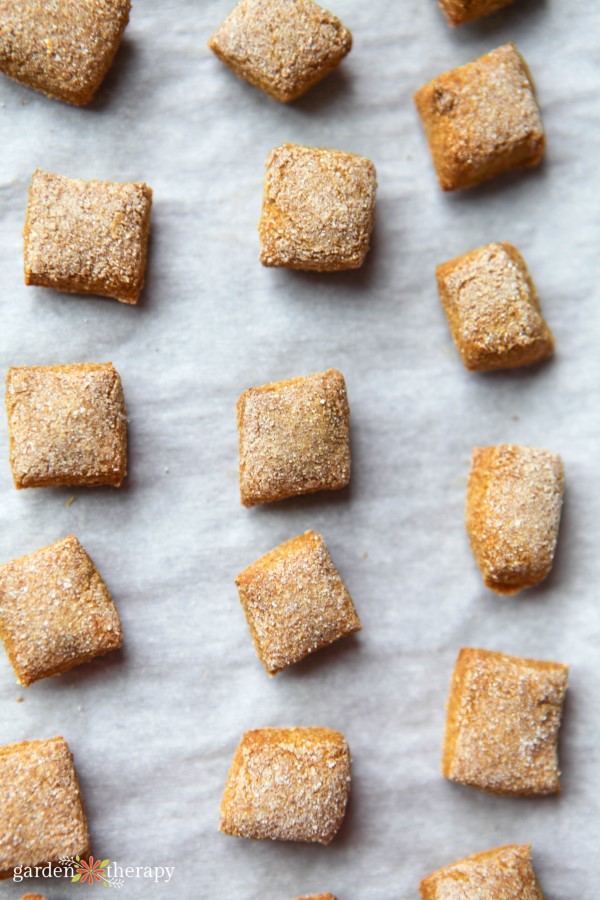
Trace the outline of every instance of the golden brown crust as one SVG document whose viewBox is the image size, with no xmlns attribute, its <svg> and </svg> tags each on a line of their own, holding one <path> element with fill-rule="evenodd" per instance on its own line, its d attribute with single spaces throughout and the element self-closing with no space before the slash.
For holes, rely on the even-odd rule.
<svg viewBox="0 0 600 900">
<path fill-rule="evenodd" d="M 237 403 L 237 418 L 239 434 L 240 479 L 241 501 L 246 507 L 321 490 L 337 490 L 346 486 L 350 478 L 350 443 L 349 408 L 343 375 L 334 369 L 323 372 L 249 389 L 242 394 Z"/>
<path fill-rule="evenodd" d="M 360 630 L 361 624 L 350 596 L 332 560 L 322 537 L 313 531 L 309 531 L 272 550 L 243 571 L 235 580 L 257 653 L 268 673 L 273 674 L 343 637 Z"/>
<path fill-rule="evenodd" d="M 336 17 L 310 0 L 240 0 L 236 7 L 211 38 L 209 44 L 210 49 L 239 76 L 281 102 L 289 102 L 302 94 L 336 67 L 352 47 L 352 35 Z"/>
<path fill-rule="evenodd" d="M 434 872 L 421 882 L 420 889 L 422 900 L 543 900 L 542 893 L 531 862 L 531 845 L 507 845 L 467 857 Z"/>
<path fill-rule="evenodd" d="M 92 561 L 78 540 L 72 535 L 43 549 L 0 566 L 0 636 L 20 684 L 27 686 L 40 679 L 61 673 L 121 646 L 122 636 L 120 621 L 109 593 Z"/>
<path fill-rule="evenodd" d="M 538 295 L 524 260 L 518 250 L 509 243 L 491 243 L 441 264 L 436 269 L 439 293 L 454 342 L 465 366 L 472 371 L 485 371 L 510 368 L 536 363 L 552 355 L 554 348 L 553 336 L 541 314 Z"/>
<path fill-rule="evenodd" d="M 20 899 L 23 900 L 46 900 L 48 899 L 44 896 L 46 895 L 32 894 L 26 894 Z"/>
<path fill-rule="evenodd" d="M 129 18 L 130 0 L 0 0 L 0 71 L 17 81 L 55 99 L 79 106 L 89 102 L 102 82 L 113 60 Z"/>
<path fill-rule="evenodd" d="M 329 728 L 268 728 L 246 732 L 237 748 L 227 781 L 222 801 L 220 831 L 231 835 L 255 839 L 267 839 L 328 844 L 338 832 L 344 817 L 350 789 L 350 753 L 343 735 Z"/>
<path fill-rule="evenodd" d="M 562 664 L 514 657 L 491 651 L 467 648 L 460 651 L 453 675 L 448 703 L 442 766 L 442 774 L 450 780 L 496 794 L 520 796 L 553 794 L 560 791 L 557 742 L 567 681 L 568 667 Z"/>
<path fill-rule="evenodd" d="M 11 468 L 16 489 L 65 485 L 120 485 L 126 472 L 127 458 L 127 434 L 126 413 L 121 380 L 112 363 L 88 364 L 40 367 L 13 367 L 8 370 L 6 385 L 6 403 L 9 427 Z"/>
<path fill-rule="evenodd" d="M 284 144 L 271 151 L 266 163 L 266 176 L 261 217 L 259 227 L 261 264 L 270 267 L 283 267 L 300 270 L 335 271 L 359 268 L 363 264 L 369 249 L 375 214 L 376 172 L 373 163 L 364 157 L 341 151 L 290 144 Z"/>
<path fill-rule="evenodd" d="M 26 284 L 53 288 L 60 291 L 98 295 L 114 298 L 129 304 L 136 304 L 144 284 L 151 215 L 152 189 L 144 183 L 117 183 L 74 179 L 38 170 L 34 174 L 30 185 L 24 232 L 24 272 Z"/>
<path fill-rule="evenodd" d="M 466 528 L 473 553 L 487 587 L 501 594 L 512 594 L 541 582 L 551 571 L 557 542 L 564 489 L 564 466 L 559 454 L 540 449 L 515 445 L 474 448 L 467 491 Z"/>
<path fill-rule="evenodd" d="M 514 0 L 439 0 L 439 4 L 447 19 L 449 25 L 453 27 L 473 21 L 481 17 L 487 16 L 500 10 L 514 2 Z"/>
<path fill-rule="evenodd" d="M 0 794 L 2 798 L 0 805 L 0 878 L 10 878 L 15 867 L 34 866 L 57 862 L 62 858 L 87 855 L 89 851 L 89 834 L 79 786 L 71 752 L 65 740 L 60 736 L 49 740 L 27 741 L 0 748 Z"/>
<path fill-rule="evenodd" d="M 440 75 L 417 91 L 414 98 L 425 131 L 440 184 L 443 190 L 455 190 L 473 186 L 487 179 L 523 166 L 537 165 L 541 160 L 545 149 L 545 135 L 533 84 L 527 65 L 513 43 L 509 43 L 472 62 Z"/>
</svg>

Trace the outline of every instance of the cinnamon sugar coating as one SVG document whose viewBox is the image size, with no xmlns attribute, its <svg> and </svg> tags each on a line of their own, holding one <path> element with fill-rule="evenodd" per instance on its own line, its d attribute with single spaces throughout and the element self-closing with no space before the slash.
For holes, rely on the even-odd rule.
<svg viewBox="0 0 600 900">
<path fill-rule="evenodd" d="M 531 862 L 531 845 L 507 845 L 467 857 L 434 872 L 421 882 L 420 889 L 422 900 L 543 900 L 542 893 Z"/>
<path fill-rule="evenodd" d="M 89 834 L 79 786 L 71 752 L 66 741 L 61 736 L 47 740 L 26 741 L 0 748 L 0 877 L 10 877 L 15 867 L 36 866 L 50 862 L 54 863 L 63 857 L 86 856 L 89 850 Z"/>
<path fill-rule="evenodd" d="M 237 418 L 239 434 L 240 481 L 241 501 L 247 507 L 316 491 L 341 489 L 348 484 L 350 477 L 350 456 L 349 409 L 344 378 L 337 370 L 327 371 L 249 389 L 242 394 L 237 405 Z"/>
<path fill-rule="evenodd" d="M 477 19 L 494 13 L 513 3 L 515 0 L 439 0 L 439 4 L 446 17 L 449 25 L 453 27 L 473 21 Z"/>
<path fill-rule="evenodd" d="M 551 571 L 557 542 L 564 489 L 564 465 L 559 455 L 546 450 L 515 445 L 500 445 L 473 449 L 467 493 L 466 526 L 472 550 L 486 586 L 500 594 L 512 594 L 541 582 Z"/>
<path fill-rule="evenodd" d="M 512 368 L 536 363 L 552 355 L 554 348 L 553 336 L 542 316 L 537 292 L 524 260 L 518 250 L 509 243 L 491 243 L 439 265 L 436 270 L 439 294 L 447 317 L 454 342 L 467 369 L 477 371 Z"/>
<path fill-rule="evenodd" d="M 209 41 L 209 48 L 239 76 L 281 102 L 289 102 L 302 94 L 336 67 L 352 47 L 352 35 L 335 16 L 310 0 L 241 0 Z"/>
<path fill-rule="evenodd" d="M 341 151 L 290 144 L 283 144 L 271 151 L 266 163 L 266 176 L 261 217 L 259 225 L 261 263 L 266 266 L 325 272 L 359 268 L 363 264 L 369 249 L 375 214 L 376 172 L 373 163 L 364 157 Z"/>
<path fill-rule="evenodd" d="M 15 487 L 20 488 L 66 485 L 94 485 L 107 484 L 119 487 L 125 474 L 127 462 L 127 430 L 125 405 L 120 377 L 111 363 L 101 364 L 86 363 L 78 365 L 9 368 L 6 382 L 6 397 L 10 442 L 10 459 Z"/>
<path fill-rule="evenodd" d="M 47 287 L 66 292 L 92 294 L 114 298 L 129 304 L 136 304 L 144 284 L 150 224 L 152 190 L 144 183 L 118 183 L 73 179 L 37 170 L 32 177 L 29 193 L 24 232 L 24 271 L 26 284 Z"/>
<path fill-rule="evenodd" d="M 513 43 L 508 43 L 472 62 L 445 73 L 426 84 L 415 95 L 415 101 L 427 138 L 440 186 L 448 191 L 474 186 L 484 180 L 520 167 L 536 165 L 541 161 L 545 148 L 545 135 L 532 79 L 526 63 Z"/>
<path fill-rule="evenodd" d="M 325 728 L 267 728 L 245 732 L 235 754 L 222 799 L 220 830 L 231 835 L 249 838 L 328 844 L 338 832 L 344 817 L 350 789 L 350 755 L 348 746 L 342 734 Z"/>
<path fill-rule="evenodd" d="M 129 18 L 130 0 L 0 0 L 0 71 L 17 81 L 55 99 L 79 106 L 89 102 L 105 77 L 117 50 Z"/>
<path fill-rule="evenodd" d="M 461 649 L 452 679 L 448 704 L 442 767 L 442 774 L 450 780 L 496 794 L 520 796 L 553 794 L 560 791 L 557 743 L 567 682 L 568 667 L 562 664 L 519 658 L 481 649 Z"/>
<path fill-rule="evenodd" d="M 313 531 L 309 531 L 274 549 L 243 571 L 236 579 L 241 601 L 258 655 L 269 674 L 273 674 L 343 637 L 360 630 L 361 624 L 350 596 L 332 560 L 322 537 Z"/>
<path fill-rule="evenodd" d="M 92 561 L 78 540 L 73 535 L 33 553 L 0 566 L 0 635 L 20 684 L 26 686 L 42 678 L 61 673 L 121 646 L 122 636 L 120 621 L 109 593 Z"/>
</svg>

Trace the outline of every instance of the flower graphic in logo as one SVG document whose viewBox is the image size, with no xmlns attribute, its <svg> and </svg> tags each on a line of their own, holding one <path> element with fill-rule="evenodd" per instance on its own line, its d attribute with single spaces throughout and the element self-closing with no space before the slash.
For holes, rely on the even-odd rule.
<svg viewBox="0 0 600 900">
<path fill-rule="evenodd" d="M 73 869 L 74 873 L 71 878 L 71 883 L 77 883 L 93 885 L 95 883 L 101 883 L 103 887 L 121 887 L 124 880 L 114 877 L 110 877 L 107 872 L 107 868 L 110 864 L 110 859 L 99 860 L 90 855 L 88 860 L 82 859 L 78 855 L 73 858 L 64 858 L 60 860 L 61 865 Z"/>
</svg>

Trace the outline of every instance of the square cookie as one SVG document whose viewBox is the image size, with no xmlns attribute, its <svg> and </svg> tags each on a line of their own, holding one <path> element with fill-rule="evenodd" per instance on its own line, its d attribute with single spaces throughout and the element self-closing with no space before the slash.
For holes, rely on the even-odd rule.
<svg viewBox="0 0 600 900">
<path fill-rule="evenodd" d="M 78 106 L 84 105 L 90 101 L 103 80 L 113 60 L 129 18 L 130 0 L 0 0 L 0 71 L 19 82 L 58 100 Z"/>
<path fill-rule="evenodd" d="M 350 755 L 348 746 L 342 734 L 325 728 L 267 728 L 245 732 L 235 754 L 222 799 L 220 830 L 231 835 L 249 838 L 329 844 L 338 831 L 344 818 L 350 788 Z"/>
<path fill-rule="evenodd" d="M 558 537 L 564 490 L 564 466 L 560 455 L 546 450 L 516 445 L 501 445 L 473 449 L 467 490 L 466 527 L 472 551 L 486 586 L 500 594 L 511 594 L 536 585 L 548 576 L 552 568 Z"/>
<path fill-rule="evenodd" d="M 513 245 L 506 243 L 491 243 L 439 265 L 436 270 L 439 293 L 454 342 L 466 368 L 472 371 L 483 371 L 512 368 L 536 363 L 552 355 L 554 348 L 553 337 L 541 313 L 538 295 L 523 257 Z"/>
<path fill-rule="evenodd" d="M 120 377 L 111 363 L 101 364 L 87 364 L 39 367 L 13 367 L 8 370 L 6 385 L 6 399 L 10 444 L 10 459 L 15 487 L 22 488 L 67 485 L 120 485 L 126 472 L 127 458 L 127 428 L 125 404 Z"/>
<path fill-rule="evenodd" d="M 274 549 L 242 572 L 235 580 L 257 653 L 268 673 L 273 674 L 343 637 L 360 630 L 361 624 L 350 596 L 332 560 L 322 537 L 313 531 L 309 531 Z"/>
<path fill-rule="evenodd" d="M 449 25 L 453 27 L 473 21 L 481 17 L 489 15 L 498 11 L 514 2 L 514 0 L 439 0 L 439 4 L 446 17 Z"/>
<path fill-rule="evenodd" d="M 30 185 L 24 232 L 24 271 L 26 284 L 46 287 L 65 292 L 91 294 L 114 298 L 124 303 L 136 304 L 144 284 L 150 224 L 152 190 L 144 183 L 118 183 L 73 179 L 37 170 L 34 174 Z"/>
<path fill-rule="evenodd" d="M 241 501 L 247 507 L 316 491 L 341 489 L 348 484 L 350 477 L 350 444 L 349 409 L 344 378 L 337 370 L 327 371 L 249 389 L 242 394 L 237 405 L 237 419 L 239 435 L 239 457 Z"/>
<path fill-rule="evenodd" d="M 558 752 L 558 735 L 567 683 L 568 667 L 562 664 L 519 658 L 481 649 L 461 649 L 453 675 L 448 703 L 442 767 L 442 774 L 451 781 L 496 794 L 519 796 L 554 794 L 560 791 Z"/>
<path fill-rule="evenodd" d="M 266 176 L 261 217 L 259 225 L 260 247 L 260 261 L 264 266 L 325 272 L 360 268 L 364 262 L 369 249 L 375 214 L 376 190 L 376 172 L 373 163 L 364 157 L 341 151 L 290 144 L 284 144 L 271 151 L 266 163 Z"/>
<path fill-rule="evenodd" d="M 233 11 L 209 41 L 209 48 L 239 76 L 281 102 L 289 102 L 302 94 L 336 67 L 352 47 L 352 35 L 334 15 L 310 0 L 241 0 Z"/>
<path fill-rule="evenodd" d="M 508 43 L 470 63 L 443 74 L 422 87 L 415 95 L 415 102 L 422 121 L 441 188 L 447 191 L 471 187 L 487 179 L 523 166 L 537 165 L 541 160 L 545 149 L 545 135 L 532 79 L 526 63 L 513 43 Z"/>
<path fill-rule="evenodd" d="M 57 862 L 62 858 L 87 855 L 89 851 L 89 837 L 87 823 L 72 755 L 66 741 L 61 736 L 47 740 L 26 741 L 0 748 L 0 794 L 2 798 L 0 805 L 0 878 L 9 878 L 16 867 L 34 866 Z"/>
<path fill-rule="evenodd" d="M 420 889 L 422 900 L 462 900 L 543 900 L 542 893 L 531 862 L 531 845 L 509 845 L 472 855 L 434 872 L 421 882 Z"/>
<path fill-rule="evenodd" d="M 72 535 L 31 554 L 0 566 L 0 635 L 20 685 L 27 686 L 40 679 L 61 673 L 121 646 L 122 636 L 118 614 L 108 591 L 92 561 L 78 540 Z"/>
</svg>

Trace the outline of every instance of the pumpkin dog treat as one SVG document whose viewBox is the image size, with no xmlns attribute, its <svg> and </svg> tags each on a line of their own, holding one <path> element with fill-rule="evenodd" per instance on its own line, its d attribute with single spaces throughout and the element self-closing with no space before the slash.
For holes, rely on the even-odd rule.
<svg viewBox="0 0 600 900">
<path fill-rule="evenodd" d="M 567 681 L 568 667 L 559 663 L 523 659 L 481 649 L 461 649 L 452 679 L 448 704 L 442 766 L 442 774 L 450 780 L 496 794 L 525 796 L 553 794 L 560 791 L 557 742 Z"/>
<path fill-rule="evenodd" d="M 126 472 L 127 456 L 127 430 L 125 405 L 120 377 L 111 363 L 101 364 L 86 363 L 78 365 L 9 368 L 6 382 L 6 397 L 10 442 L 10 461 L 16 489 L 65 485 L 94 485 L 107 484 L 119 487 Z"/>
<path fill-rule="evenodd" d="M 0 0 L 0 71 L 19 82 L 58 100 L 79 106 L 89 102 L 105 77 L 120 43 L 123 32 L 128 22 L 130 7 L 130 0 Z"/>
<path fill-rule="evenodd" d="M 325 728 L 267 728 L 245 732 L 235 754 L 222 799 L 220 830 L 231 835 L 256 839 L 267 839 L 328 844 L 338 832 L 344 817 L 350 789 L 350 755 L 347 743 L 341 733 Z"/>
<path fill-rule="evenodd" d="M 313 531 L 309 531 L 276 548 L 247 568 L 235 580 L 257 653 L 268 673 L 273 674 L 343 637 L 360 630 L 361 624 L 350 596 L 332 560 L 322 537 Z"/>
<path fill-rule="evenodd" d="M 543 900 L 542 893 L 531 862 L 531 845 L 508 845 L 467 857 L 432 873 L 420 883 L 421 900 Z"/>
<path fill-rule="evenodd" d="M 550 573 L 556 548 L 564 488 L 564 465 L 559 455 L 545 450 L 515 445 L 474 448 L 467 491 L 466 526 L 472 550 L 487 587 L 501 594 L 512 594 L 539 583 Z"/>
<path fill-rule="evenodd" d="M 471 187 L 484 180 L 519 167 L 535 165 L 541 161 L 545 148 L 545 135 L 532 80 L 527 65 L 513 43 L 508 43 L 470 63 L 441 75 L 422 87 L 415 95 L 415 101 L 427 138 L 440 185 L 446 191 Z"/>
<path fill-rule="evenodd" d="M 310 0 L 241 0 L 209 42 L 210 49 L 239 76 L 281 102 L 289 102 L 302 94 L 336 67 L 350 50 L 352 45 L 352 35 L 336 17 Z"/>
<path fill-rule="evenodd" d="M 324 894 L 314 895 L 303 897 L 294 898 L 296 900 L 338 900 L 335 896 L 329 893 Z"/>
<path fill-rule="evenodd" d="M 146 266 L 152 196 L 152 190 L 144 183 L 118 183 L 72 179 L 38 170 L 34 174 L 30 185 L 24 232 L 24 271 L 26 284 L 47 287 L 67 292 L 92 294 L 114 298 L 129 304 L 135 304 L 143 287 Z"/>
<path fill-rule="evenodd" d="M 261 263 L 266 266 L 325 272 L 359 268 L 364 262 L 369 249 L 375 214 L 376 172 L 373 163 L 364 157 L 341 151 L 290 144 L 284 144 L 271 151 L 266 163 L 266 175 L 262 211 L 259 227 Z"/>
<path fill-rule="evenodd" d="M 439 4 L 447 19 L 449 25 L 453 27 L 470 22 L 484 16 L 490 15 L 514 2 L 514 0 L 439 0 Z"/>
<path fill-rule="evenodd" d="M 241 502 L 247 507 L 316 491 L 341 489 L 348 484 L 350 477 L 349 409 L 344 378 L 336 369 L 249 389 L 242 394 L 236 407 L 239 436 Z"/>
<path fill-rule="evenodd" d="M 447 317 L 454 342 L 467 369 L 478 371 L 512 368 L 538 362 L 552 355 L 554 347 L 553 337 L 541 314 L 537 292 L 521 254 L 509 243 L 492 243 L 453 259 L 437 267 L 436 272 L 440 297 Z"/>
<path fill-rule="evenodd" d="M 119 617 L 106 587 L 88 554 L 73 535 L 34 553 L 0 566 L 0 635 L 20 684 L 26 686 L 42 678 L 58 674 L 121 646 L 122 636 Z"/>
<path fill-rule="evenodd" d="M 26 741 L 0 748 L 0 793 L 2 800 L 0 807 L 0 878 L 11 877 L 14 868 L 54 863 L 65 857 L 86 856 L 89 850 L 89 834 L 79 786 L 71 752 L 64 738 L 56 737 L 49 740 Z"/>
</svg>

